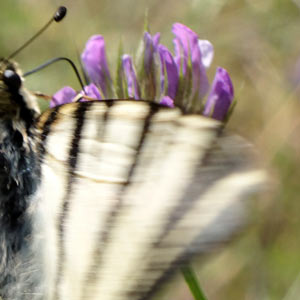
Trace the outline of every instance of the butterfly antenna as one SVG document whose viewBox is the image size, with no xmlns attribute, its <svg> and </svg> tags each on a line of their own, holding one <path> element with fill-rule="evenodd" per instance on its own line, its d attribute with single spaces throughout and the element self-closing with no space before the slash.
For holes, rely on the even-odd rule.
<svg viewBox="0 0 300 300">
<path fill-rule="evenodd" d="M 32 70 L 25 73 L 24 74 L 23 76 L 25 77 L 30 75 L 38 71 L 43 69 L 52 64 L 58 61 L 65 61 L 69 63 L 73 69 L 82 89 L 84 92 L 85 93 L 84 85 L 80 75 L 77 68 L 71 59 L 64 57 L 58 57 L 49 60 L 41 65 Z"/>
<path fill-rule="evenodd" d="M 67 11 L 66 7 L 62 6 L 60 6 L 55 13 L 47 23 L 33 36 L 19 48 L 10 55 L 9 55 L 7 59 L 10 59 L 14 57 L 25 48 L 32 42 L 41 34 L 51 25 L 53 21 L 58 22 L 60 22 L 65 16 L 67 12 Z"/>
</svg>

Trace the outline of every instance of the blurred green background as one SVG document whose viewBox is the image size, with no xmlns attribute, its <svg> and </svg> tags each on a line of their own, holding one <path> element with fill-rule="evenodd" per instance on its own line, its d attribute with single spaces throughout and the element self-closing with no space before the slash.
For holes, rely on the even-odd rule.
<svg viewBox="0 0 300 300">
<path fill-rule="evenodd" d="M 142 35 L 146 10 L 152 34 L 160 30 L 163 43 L 172 48 L 172 40 L 171 27 L 173 22 L 182 22 L 198 33 L 200 38 L 210 40 L 215 48 L 214 62 L 209 72 L 209 77 L 213 78 L 216 66 L 222 66 L 228 70 L 233 80 L 238 104 L 228 125 L 229 129 L 243 135 L 255 144 L 269 171 L 272 186 L 256 201 L 251 214 L 251 225 L 231 243 L 195 263 L 199 279 L 209 300 L 234 299 L 282 299 L 287 300 L 300 299 L 300 151 L 300 121 L 299 114 L 300 88 L 296 85 L 300 78 L 300 62 L 297 70 L 297 63 L 300 58 L 300 44 L 298 39 L 300 31 L 300 0 L 147 0 L 88 0 L 84 1 L 74 0 L 65 1 L 1 0 L 0 5 L 1 26 L 0 31 L 1 56 L 7 56 L 41 27 L 49 18 L 59 5 L 66 5 L 69 10 L 67 18 L 60 24 L 55 24 L 34 43 L 15 58 L 25 72 L 53 57 L 66 56 L 77 62 L 77 57 L 82 50 L 87 39 L 93 34 L 100 33 L 105 37 L 108 55 L 111 67 L 115 67 L 118 45 L 122 37 L 125 52 L 134 53 Z M 78 83 L 70 67 L 61 62 L 27 79 L 26 86 L 33 90 L 51 94 L 66 84 L 79 89 Z M 183 282 L 172 286 L 171 291 L 164 299 L 192 299 Z"/>
</svg>

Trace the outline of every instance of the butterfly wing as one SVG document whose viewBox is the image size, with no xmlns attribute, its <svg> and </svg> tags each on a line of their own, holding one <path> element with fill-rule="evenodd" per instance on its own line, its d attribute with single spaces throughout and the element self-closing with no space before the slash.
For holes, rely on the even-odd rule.
<svg viewBox="0 0 300 300">
<path fill-rule="evenodd" d="M 264 181 L 264 174 L 250 162 L 251 152 L 238 137 L 223 136 L 219 137 L 220 123 L 200 116 L 182 114 L 180 110 L 161 107 L 151 102 L 124 101 L 111 101 L 75 103 L 58 107 L 43 114 L 38 125 L 41 132 L 40 157 L 42 164 L 42 198 L 37 219 L 42 232 L 42 250 L 45 260 L 45 274 L 48 299 L 103 299 L 107 300 L 148 299 L 175 268 L 195 253 L 204 252 L 214 244 L 225 240 L 242 222 L 245 195 L 256 190 Z"/>
</svg>

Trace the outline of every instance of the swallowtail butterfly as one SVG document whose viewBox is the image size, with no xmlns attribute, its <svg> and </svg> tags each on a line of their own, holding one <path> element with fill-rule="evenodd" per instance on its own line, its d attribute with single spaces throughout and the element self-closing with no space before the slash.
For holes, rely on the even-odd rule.
<svg viewBox="0 0 300 300">
<path fill-rule="evenodd" d="M 39 299 L 52 300 L 134 300 L 149 299 L 174 270 L 194 255 L 206 251 L 216 244 L 226 240 L 244 220 L 245 196 L 256 190 L 264 181 L 264 172 L 254 165 L 252 149 L 243 139 L 222 133 L 222 123 L 197 115 L 184 115 L 179 108 L 168 108 L 149 101 L 115 100 L 66 104 L 48 110 L 41 115 L 35 102 L 23 86 L 22 74 L 14 61 L 2 59 L 0 66 L 0 294 L 3 300 Z"/>
</svg>

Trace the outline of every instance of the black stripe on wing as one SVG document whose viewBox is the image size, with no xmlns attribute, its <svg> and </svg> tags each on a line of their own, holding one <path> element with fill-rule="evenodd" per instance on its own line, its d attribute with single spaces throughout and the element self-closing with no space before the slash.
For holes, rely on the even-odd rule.
<svg viewBox="0 0 300 300">
<path fill-rule="evenodd" d="M 101 258 L 100 252 L 103 250 L 99 248 L 101 247 L 95 247 L 94 252 L 93 250 L 93 256 L 92 260 L 93 262 L 90 267 L 88 267 L 87 275 L 85 280 L 84 281 L 82 295 L 85 295 L 87 292 L 85 288 L 87 284 L 87 282 L 92 282 L 96 280 L 96 274 L 98 266 L 100 263 Z M 99 135 L 99 140 L 103 140 L 105 133 L 106 127 L 109 121 L 109 117 L 110 109 L 113 105 L 115 102 L 111 100 L 103 102 L 107 105 L 107 109 L 104 114 L 103 119 L 103 125 L 101 129 L 101 133 Z M 100 245 L 100 243 L 103 243 L 107 238 L 107 229 L 105 229 L 104 232 L 99 233 L 97 239 L 96 245 Z M 113 209 L 110 214 L 110 216 L 108 219 L 108 224 L 112 222 L 113 216 L 114 218 L 115 209 Z M 101 156 L 101 153 L 98 153 L 99 157 Z"/>
<path fill-rule="evenodd" d="M 59 288 L 61 279 L 63 275 L 63 268 L 65 255 L 64 242 L 65 233 L 64 232 L 64 226 L 68 217 L 70 210 L 70 201 L 72 193 L 72 186 L 74 185 L 75 181 L 74 171 L 76 170 L 80 145 L 81 133 L 84 126 L 86 113 L 89 109 L 93 103 L 88 102 L 83 104 L 80 103 L 74 113 L 74 119 L 76 123 L 74 132 L 70 147 L 68 158 L 68 178 L 65 195 L 64 194 L 62 209 L 60 214 L 59 214 L 57 226 L 58 234 L 58 260 L 56 278 L 56 282 L 55 287 L 56 287 L 54 299 L 60 299 Z"/>
<path fill-rule="evenodd" d="M 41 164 L 42 164 L 46 150 L 47 139 L 49 134 L 51 131 L 51 127 L 53 123 L 57 120 L 58 115 L 57 113 L 59 109 L 59 107 L 57 106 L 48 114 L 46 120 L 41 122 L 43 123 L 43 125 L 42 132 L 41 130 L 39 145 L 38 149 L 39 153 L 39 160 Z"/>
</svg>

